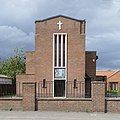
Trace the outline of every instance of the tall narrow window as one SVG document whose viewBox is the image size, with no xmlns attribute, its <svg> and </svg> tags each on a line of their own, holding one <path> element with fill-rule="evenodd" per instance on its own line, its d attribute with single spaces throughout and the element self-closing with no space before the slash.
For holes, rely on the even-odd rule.
<svg viewBox="0 0 120 120">
<path fill-rule="evenodd" d="M 57 35 L 54 36 L 55 41 L 54 48 L 54 59 L 55 63 L 54 61 L 54 66 L 57 66 Z"/>
<path fill-rule="evenodd" d="M 61 65 L 61 35 L 59 35 L 59 68 Z"/>
<path fill-rule="evenodd" d="M 66 63 L 67 59 L 67 34 L 65 33 L 54 33 L 53 36 L 53 61 L 54 61 L 53 66 L 54 64 L 53 69 L 53 74 L 54 84 L 53 86 L 54 92 L 53 96 L 56 97 L 65 97 L 66 95 L 66 89 L 67 73 L 67 69 L 66 71 L 67 67 Z"/>
<path fill-rule="evenodd" d="M 63 35 L 63 65 L 65 68 L 65 35 Z"/>
<path fill-rule="evenodd" d="M 66 63 L 66 56 L 67 52 L 66 49 L 67 45 L 65 44 L 67 44 L 66 39 L 66 34 L 54 34 L 54 67 L 65 67 Z"/>
</svg>

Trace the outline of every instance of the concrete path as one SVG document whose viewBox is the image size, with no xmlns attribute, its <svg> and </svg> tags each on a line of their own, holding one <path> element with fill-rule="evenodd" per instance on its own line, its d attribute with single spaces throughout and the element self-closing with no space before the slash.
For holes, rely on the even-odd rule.
<svg viewBox="0 0 120 120">
<path fill-rule="evenodd" d="M 7 112 L 9 111 L 0 111 L 0 120 L 120 120 L 120 113 L 92 113 L 76 112 L 42 112 L 38 111 L 34 112 L 29 112 L 13 111 Z"/>
</svg>

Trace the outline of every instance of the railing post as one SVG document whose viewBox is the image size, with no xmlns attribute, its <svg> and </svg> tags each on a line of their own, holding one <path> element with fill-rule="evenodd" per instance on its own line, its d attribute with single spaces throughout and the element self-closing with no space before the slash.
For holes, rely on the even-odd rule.
<svg viewBox="0 0 120 120">
<path fill-rule="evenodd" d="M 93 112 L 105 112 L 105 105 L 106 107 L 105 102 L 105 96 L 106 86 L 106 82 L 100 81 L 93 81 L 92 84 L 92 94 L 93 108 Z"/>
<path fill-rule="evenodd" d="M 23 92 L 22 91 L 23 95 L 23 100 L 22 102 L 23 106 L 23 110 L 26 111 L 35 111 L 36 107 L 35 109 L 36 103 L 36 83 L 34 82 L 27 82 L 23 83 L 23 88 L 22 86 Z"/>
</svg>

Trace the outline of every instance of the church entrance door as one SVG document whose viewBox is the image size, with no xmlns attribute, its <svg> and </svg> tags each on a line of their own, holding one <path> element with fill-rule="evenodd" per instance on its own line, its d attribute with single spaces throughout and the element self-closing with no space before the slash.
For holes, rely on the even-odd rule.
<svg viewBox="0 0 120 120">
<path fill-rule="evenodd" d="M 65 97 L 65 80 L 54 80 L 54 97 Z"/>
</svg>

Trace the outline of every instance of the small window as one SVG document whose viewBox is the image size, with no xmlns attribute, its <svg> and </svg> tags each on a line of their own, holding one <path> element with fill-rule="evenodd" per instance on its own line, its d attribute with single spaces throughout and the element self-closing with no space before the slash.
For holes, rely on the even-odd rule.
<svg viewBox="0 0 120 120">
<path fill-rule="evenodd" d="M 118 90 L 118 82 L 111 82 L 110 85 L 110 89 L 113 90 Z"/>
<path fill-rule="evenodd" d="M 53 69 L 55 70 L 54 73 L 55 77 L 54 75 L 54 78 L 65 78 L 65 69 L 63 68 L 64 69 L 60 68 L 61 69 L 58 68 Z"/>
</svg>

